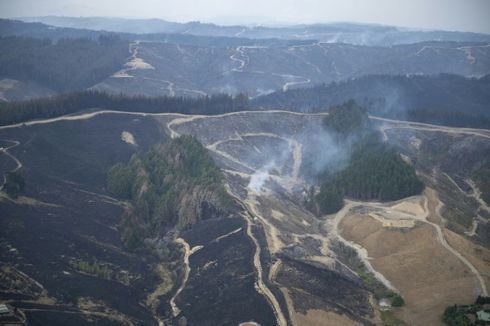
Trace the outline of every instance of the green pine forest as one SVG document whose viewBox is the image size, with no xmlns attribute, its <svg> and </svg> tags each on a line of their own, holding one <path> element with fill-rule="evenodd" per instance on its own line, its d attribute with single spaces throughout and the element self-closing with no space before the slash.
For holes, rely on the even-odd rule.
<svg viewBox="0 0 490 326">
<path fill-rule="evenodd" d="M 182 136 L 162 144 L 157 145 L 148 151 L 135 154 L 128 163 L 119 163 L 115 165 L 108 171 L 107 182 L 108 191 L 119 198 L 129 201 L 131 209 L 125 213 L 120 226 L 123 240 L 131 250 L 142 246 L 144 238 L 153 237 L 166 230 L 176 226 L 184 228 L 196 221 L 188 216 L 181 216 L 178 212 L 186 202 L 200 201 L 200 194 L 209 194 L 217 200 L 213 203 L 218 205 L 217 210 L 226 210 L 233 204 L 224 187 L 222 174 L 207 151 L 194 136 Z"/>
<path fill-rule="evenodd" d="M 424 188 L 423 184 L 418 178 L 413 167 L 404 161 L 393 147 L 383 142 L 380 133 L 375 131 L 369 120 L 366 112 L 352 100 L 338 107 L 331 109 L 323 121 L 324 127 L 331 133 L 340 146 L 348 146 L 352 144 L 352 151 L 350 160 L 346 167 L 339 171 L 333 171 L 325 170 L 319 177 L 320 191 L 310 203 L 319 214 L 329 214 L 334 213 L 341 209 L 345 197 L 361 200 L 377 200 L 388 201 L 395 200 L 421 193 Z"/>
</svg>

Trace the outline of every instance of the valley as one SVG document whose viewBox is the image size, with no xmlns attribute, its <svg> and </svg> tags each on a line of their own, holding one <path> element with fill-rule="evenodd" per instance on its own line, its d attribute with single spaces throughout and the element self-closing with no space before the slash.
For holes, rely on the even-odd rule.
<svg viewBox="0 0 490 326">
<path fill-rule="evenodd" d="M 79 177 L 92 174 L 88 167 L 74 174 L 70 170 L 63 172 L 63 165 L 54 165 L 43 171 L 37 169 L 36 151 L 41 149 L 34 145 L 41 140 L 40 135 L 55 127 L 70 135 L 79 128 L 93 128 L 101 122 L 113 121 L 114 127 L 107 135 L 101 134 L 126 152 L 135 146 L 120 139 L 123 132 L 130 132 L 137 146 L 145 146 L 163 137 L 176 137 L 180 134 L 193 134 L 207 147 L 225 174 L 228 191 L 244 209 L 241 217 L 206 222 L 176 238 L 176 248 L 185 248 L 182 276 L 173 289 L 170 301 L 160 297 L 159 313 L 171 312 L 175 318 L 185 316 L 190 322 L 195 314 L 202 318 L 213 309 L 202 307 L 188 295 L 198 295 L 199 291 L 210 291 L 203 279 L 217 273 L 214 269 L 224 263 L 226 246 L 221 245 L 239 237 L 251 256 L 241 262 L 250 274 L 243 274 L 240 284 L 245 287 L 243 276 L 249 275 L 248 291 L 256 294 L 243 299 L 250 303 L 264 299 L 278 325 L 288 325 L 300 320 L 303 325 L 313 324 L 318 313 L 328 315 L 330 319 L 348 320 L 352 323 L 376 324 L 380 317 L 372 294 L 361 287 L 360 266 L 385 288 L 402 294 L 408 305 L 395 313 L 400 319 L 417 324 L 437 323 L 445 305 L 455 301 L 470 300 L 477 293 L 485 295 L 490 275 L 485 260 L 489 250 L 480 246 L 479 253 L 467 251 L 473 244 L 462 231 L 447 229 L 443 205 L 437 192 L 428 188 L 422 196 L 409 198 L 392 203 L 359 202 L 349 200 L 338 214 L 317 217 L 302 207 L 302 193 L 308 185 L 302 174 L 302 158 L 308 145 L 309 133 L 318 133 L 322 114 L 304 114 L 282 111 L 239 112 L 213 116 L 195 116 L 98 111 L 90 113 L 29 122 L 22 124 L 2 127 L 0 138 L 15 141 L 17 146 L 8 149 L 9 158 L 28 172 L 26 176 L 29 192 L 13 206 L 10 200 L 2 198 L 2 210 L 12 215 L 28 208 L 51 211 L 46 217 L 59 215 L 69 207 L 73 221 L 80 224 L 70 193 L 86 197 L 88 201 L 115 212 L 120 209 L 118 202 L 107 196 L 97 183 L 88 183 Z M 409 132 L 411 137 L 434 134 L 446 140 L 474 138 L 488 145 L 486 130 L 454 128 L 409 123 L 371 117 L 383 130 L 386 140 L 410 148 L 411 144 L 401 144 Z M 411 268 L 439 275 L 446 264 L 454 266 L 439 277 L 442 283 L 436 283 L 430 278 L 416 276 L 420 285 L 413 287 L 407 273 Z M 3 234 L 1 238 L 14 248 L 17 256 L 7 255 L 2 259 L 32 259 L 16 239 L 16 233 Z M 444 288 L 445 299 L 425 312 L 423 299 L 427 290 L 437 293 L 437 284 Z M 121 252 L 117 243 L 87 238 L 84 246 L 98 244 L 115 252 Z M 59 300 L 57 286 L 50 283 L 38 272 L 32 276 Z M 99 151 L 100 138 L 94 135 L 91 140 L 78 142 L 91 151 Z M 319 288 L 310 288 L 308 283 L 296 283 L 292 279 L 311 280 L 326 273 Z M 359 266 L 346 259 L 344 246 L 358 253 Z M 57 199 L 49 194 L 62 185 L 72 189 Z M 37 190 L 33 181 L 39 178 L 49 180 L 48 187 Z M 48 267 L 51 274 L 58 268 L 61 279 L 66 278 L 61 257 L 60 267 Z M 127 320 L 138 323 L 126 308 L 119 307 Z M 221 226 L 205 238 L 207 225 Z M 408 265 L 398 265 L 397 260 L 409 258 L 416 259 Z M 21 272 L 32 273 L 29 267 L 16 263 Z M 15 226 L 14 220 L 4 220 L 7 230 Z M 54 150 L 52 140 L 43 136 L 45 144 Z M 51 169 L 56 169 L 61 179 L 50 177 Z M 244 290 L 230 289 L 230 295 L 244 294 Z M 58 241 L 71 241 L 69 234 L 61 235 Z M 434 239 L 427 243 L 417 239 L 426 238 L 433 233 Z M 405 246 L 416 240 L 413 253 Z M 434 170 L 434 166 L 424 166 L 419 172 Z M 406 240 L 387 240 L 399 234 Z M 239 321 L 257 320 L 251 315 Z M 419 160 L 416 153 L 408 156 L 412 160 Z M 434 254 L 445 262 L 430 259 Z M 475 236 L 484 231 L 478 226 Z M 226 267 L 220 273 L 230 273 Z M 184 302 L 196 302 L 188 307 Z M 370 240 L 389 237 L 383 241 Z M 112 232 L 110 223 L 106 232 Z M 342 295 L 343 304 L 336 295 Z M 330 290 L 318 292 L 323 287 Z M 419 149 L 425 145 L 422 139 Z M 450 169 L 444 172 L 453 175 Z"/>
<path fill-rule="evenodd" d="M 348 201 L 344 209 L 332 217 L 326 217 L 325 221 L 320 221 L 294 204 L 294 199 L 279 199 L 274 197 L 295 196 L 290 190 L 302 186 L 301 181 L 287 174 L 281 176 L 278 168 L 279 175 L 271 174 L 264 187 L 257 193 L 242 190 L 241 193 L 248 193 L 247 197 L 242 197 L 249 210 L 265 230 L 267 243 L 271 255 L 279 257 L 293 248 L 305 250 L 297 259 L 323 264 L 325 268 L 331 268 L 336 263 L 335 252 L 331 247 L 331 242 L 339 241 L 357 251 L 369 271 L 386 287 L 397 292 L 402 290 L 389 281 L 403 276 L 404 270 L 399 270 L 389 277 L 378 269 L 371 253 L 374 249 L 361 244 L 355 234 L 339 232 L 346 227 L 346 223 L 362 212 L 363 220 L 376 218 L 373 223 L 382 223 L 381 231 L 389 234 L 398 230 L 423 229 L 436 235 L 436 243 L 429 245 L 420 244 L 422 252 L 418 252 L 416 260 L 423 265 L 415 269 L 430 270 L 430 266 L 438 266 L 439 263 L 430 261 L 431 247 L 456 265 L 460 264 L 460 272 L 451 273 L 449 279 L 456 280 L 462 272 L 466 279 L 452 290 L 453 299 L 446 292 L 445 296 L 447 303 L 437 302 L 441 306 L 432 308 L 441 310 L 452 300 L 461 299 L 461 290 L 467 293 L 467 300 L 471 301 L 474 291 L 487 296 L 488 271 L 481 272 L 457 250 L 448 244 L 445 234 L 450 231 L 445 229 L 444 219 L 441 215 L 442 202 L 437 198 L 437 193 L 430 189 L 426 190 L 428 195 L 418 198 L 410 198 L 391 204 Z M 252 124 L 240 115 L 264 115 L 269 113 L 263 113 L 240 113 L 225 115 L 221 117 L 207 117 L 183 119 L 170 127 L 180 126 L 184 128 L 187 123 L 192 125 L 184 129 L 197 134 L 204 143 L 209 143 L 208 148 L 216 153 L 216 158 L 223 161 L 227 169 L 225 173 L 248 180 L 252 179 L 250 171 L 258 171 L 251 166 L 255 156 L 248 151 L 255 151 L 249 143 L 252 135 L 271 138 L 284 137 L 282 133 L 276 134 L 268 132 L 268 135 L 254 134 L 255 130 L 252 126 L 264 124 L 263 120 L 257 117 L 261 122 Z M 376 121 L 384 121 L 383 130 L 403 128 L 425 132 L 439 132 L 449 136 L 453 133 L 482 138 L 488 138 L 486 130 L 472 130 L 415 124 L 372 117 Z M 225 141 L 218 140 L 206 132 L 208 120 L 223 119 L 233 121 L 216 124 L 221 125 L 233 124 L 232 137 L 223 136 Z M 289 135 L 301 136 L 302 128 L 313 128 L 308 122 L 300 121 L 312 119 L 315 115 L 296 115 L 285 112 L 308 126 L 295 123 L 293 129 L 282 126 L 284 118 L 279 122 L 275 119 L 277 125 L 271 128 L 277 130 L 287 130 Z M 418 324 L 439 323 L 439 315 L 429 313 L 418 316 L 416 308 L 411 313 L 410 322 Z M 216 144 L 223 145 L 223 142 L 234 142 L 225 154 L 216 149 Z M 306 249 L 308 240 L 318 242 L 319 253 L 315 254 L 313 249 Z M 272 276 L 277 275 L 282 260 L 278 257 L 273 268 Z M 413 299 L 414 305 L 423 295 L 423 285 Z M 377 266 L 396 266 L 396 262 L 390 263 L 384 261 Z M 242 146 L 251 148 L 244 152 L 238 148 Z M 423 262 L 425 253 L 429 254 L 427 262 Z M 311 224 L 317 224 L 316 230 L 312 231 Z M 379 240 L 374 242 L 379 246 L 384 242 Z M 434 283 L 428 279 L 425 287 Z M 246 158 L 245 163 L 235 155 Z M 229 160 L 234 163 L 235 168 L 230 167 Z M 407 312 L 399 313 L 407 319 Z M 485 264 L 481 256 L 479 265 Z M 447 290 L 448 284 L 443 282 L 443 287 Z M 367 225 L 358 230 L 370 229 Z M 200 135 L 200 130 L 205 131 L 204 135 Z M 407 265 L 406 269 L 412 269 L 411 265 Z M 405 280 L 411 287 L 412 282 Z M 238 130 L 246 131 L 242 135 Z M 432 285 L 431 292 L 436 289 Z M 419 281 L 422 277 L 416 276 Z M 198 124 L 200 120 L 203 125 Z"/>
<path fill-rule="evenodd" d="M 153 2 L 107 4 L 109 0 L 74 5 L 68 0 L 54 10 L 51 3 L 23 3 L 4 0 L 0 30 L 0 325 L 205 326 L 464 326 L 483 325 L 490 316 L 490 42 L 486 5 L 470 1 L 462 5 L 432 3 L 346 6 L 345 15 L 358 12 L 374 23 L 326 19 L 326 14 L 339 15 L 340 5 L 302 2 L 261 3 L 233 1 L 222 4 Z M 105 5 L 116 17 L 88 16 Z M 415 27 L 396 27 L 386 23 L 416 22 Z M 121 18 L 138 16 L 149 10 L 158 18 Z M 76 17 L 56 16 L 63 11 L 77 13 Z M 184 21 L 194 11 L 199 20 Z M 390 7 L 405 8 L 402 15 Z M 176 21 L 163 20 L 164 14 Z M 220 15 L 235 11 L 235 16 Z"/>
</svg>

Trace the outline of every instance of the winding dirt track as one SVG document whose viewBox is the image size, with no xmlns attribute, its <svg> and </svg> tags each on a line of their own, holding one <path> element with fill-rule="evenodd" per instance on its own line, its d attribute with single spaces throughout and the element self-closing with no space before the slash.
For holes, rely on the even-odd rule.
<svg viewBox="0 0 490 326">
<path fill-rule="evenodd" d="M 490 208 L 486 202 L 481 198 L 481 192 L 476 185 L 475 182 L 470 179 L 463 180 L 470 186 L 472 193 L 468 193 L 462 189 L 454 180 L 451 176 L 446 173 L 442 173 L 463 195 L 474 198 L 478 202 L 480 209 L 486 211 L 490 214 Z M 471 230 L 465 232 L 465 234 L 471 237 L 475 236 L 479 225 L 479 223 L 488 223 L 486 219 L 482 218 L 477 210 L 477 215 L 473 218 Z"/>
<path fill-rule="evenodd" d="M 268 74 L 282 78 L 284 83 L 281 89 L 284 91 L 286 91 L 291 87 L 296 85 L 307 84 L 311 83 L 311 79 L 303 76 L 288 74 L 284 74 L 271 72 L 267 73 L 263 71 L 253 70 L 246 72 L 250 73 L 263 74 Z M 244 68 L 249 64 L 250 58 L 245 52 L 246 49 L 252 49 L 265 48 L 261 46 L 238 46 L 233 53 L 229 58 L 233 63 L 238 63 L 238 67 L 233 68 L 228 71 L 235 72 L 244 72 Z M 318 70 L 320 69 L 309 62 L 305 62 Z"/>
<path fill-rule="evenodd" d="M 245 54 L 243 48 L 245 47 L 241 46 L 238 46 L 236 49 L 234 54 L 229 57 L 231 61 L 236 62 L 240 65 L 239 66 L 235 68 L 232 68 L 231 71 L 238 72 L 243 72 L 243 68 L 244 68 L 247 62 L 248 58 Z M 243 59 L 237 58 L 238 55 L 246 59 Z"/>
<path fill-rule="evenodd" d="M 20 145 L 20 142 L 15 140 L 0 139 L 2 141 L 13 143 L 13 145 L 7 147 L 0 150 L 0 153 L 3 153 L 16 162 L 16 167 L 12 170 L 9 172 L 15 172 L 22 168 L 22 163 L 14 156 L 10 153 L 9 154 L 9 150 L 15 147 Z M 6 180 L 6 175 L 3 175 L 3 181 L 1 186 L 0 187 L 0 191 L 2 191 L 4 186 L 5 186 Z"/>
<path fill-rule="evenodd" d="M 358 251 L 359 255 L 371 272 L 373 272 L 377 279 L 391 289 L 396 290 L 389 281 L 385 279 L 383 275 L 375 271 L 369 263 L 369 258 L 366 250 L 358 245 L 344 239 L 338 231 L 338 226 L 349 210 L 355 207 L 371 207 L 383 210 L 390 209 L 389 203 L 365 202 L 347 201 L 347 203 L 342 210 L 337 213 L 333 225 L 334 232 L 339 238 L 339 239 Z M 428 199 L 425 197 L 424 206 L 424 213 L 422 216 L 418 216 L 407 214 L 403 214 L 404 218 L 408 218 L 431 225 L 435 229 L 438 242 L 446 249 L 449 251 L 465 265 L 475 276 L 480 284 L 481 294 L 484 296 L 488 296 L 487 288 L 484 280 L 480 273 L 471 262 L 470 262 L 456 250 L 448 244 L 444 236 L 441 226 L 426 219 L 430 214 L 428 206 Z M 437 198 L 438 202 L 434 213 L 443 219 L 440 212 L 444 204 Z"/>
<path fill-rule="evenodd" d="M 177 238 L 174 242 L 183 246 L 184 250 L 184 257 L 183 261 L 184 265 L 184 277 L 181 285 L 171 299 L 170 302 L 171 307 L 173 316 L 176 317 L 180 314 L 181 311 L 176 304 L 175 300 L 185 287 L 191 270 L 189 262 L 189 258 L 192 254 L 196 252 L 202 248 L 202 246 L 196 246 L 191 249 L 188 243 L 182 238 Z"/>
<path fill-rule="evenodd" d="M 254 264 L 256 270 L 257 278 L 255 285 L 256 290 L 260 293 L 266 298 L 274 312 L 278 326 L 287 326 L 287 320 L 276 298 L 264 282 L 263 270 L 260 259 L 261 251 L 261 247 L 252 230 L 253 223 L 252 219 L 254 215 L 246 203 L 243 202 L 239 197 L 234 194 L 229 190 L 230 195 L 236 199 L 246 212 L 243 216 L 247 224 L 247 228 L 246 232 L 248 236 L 253 242 L 255 247 L 255 251 L 253 260 Z"/>
<path fill-rule="evenodd" d="M 358 253 L 358 257 L 362 260 L 366 267 L 375 277 L 379 281 L 383 284 L 388 288 L 396 292 L 400 292 L 391 284 L 391 282 L 387 279 L 380 273 L 374 269 L 370 262 L 367 250 L 361 246 L 342 237 L 338 229 L 339 224 L 351 209 L 357 206 L 361 205 L 366 203 L 360 203 L 349 201 L 347 201 L 344 207 L 340 211 L 336 213 L 335 217 L 332 222 L 331 234 L 328 236 L 336 238 L 346 245 L 353 249 Z"/>
<path fill-rule="evenodd" d="M 471 262 L 470 262 L 463 256 L 457 251 L 449 245 L 445 238 L 441 227 L 437 224 L 427 220 L 428 219 L 424 219 L 424 223 L 425 222 L 431 225 L 436 229 L 438 241 L 448 250 L 467 266 L 476 277 L 480 283 L 481 293 L 484 296 L 488 296 L 488 292 L 485 281 L 479 272 L 474 266 Z M 436 207 L 435 212 L 442 220 L 444 220 L 441 214 L 441 210 L 444 205 L 444 203 L 437 198 L 438 203 Z M 428 201 L 426 200 L 424 207 L 427 212 L 426 218 L 429 212 L 428 209 Z"/>
<path fill-rule="evenodd" d="M 449 127 L 440 125 L 436 125 L 424 123 L 405 121 L 396 120 L 384 118 L 373 116 L 369 116 L 370 119 L 389 123 L 390 125 L 381 126 L 381 130 L 386 138 L 385 130 L 394 129 L 409 129 L 425 131 L 438 132 L 453 134 L 472 135 L 490 139 L 490 130 L 486 129 L 465 128 L 453 127 Z"/>
<path fill-rule="evenodd" d="M 490 212 L 490 208 L 486 202 L 481 198 L 481 192 L 476 185 L 474 181 L 468 179 L 466 182 L 471 188 L 472 189 L 472 193 L 468 196 L 475 198 L 475 199 L 479 204 L 481 209 L 487 211 L 489 214 Z"/>
</svg>

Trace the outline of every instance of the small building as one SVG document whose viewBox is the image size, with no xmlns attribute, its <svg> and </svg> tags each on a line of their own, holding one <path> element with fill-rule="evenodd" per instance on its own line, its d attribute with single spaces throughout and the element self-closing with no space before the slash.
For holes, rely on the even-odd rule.
<svg viewBox="0 0 490 326">
<path fill-rule="evenodd" d="M 386 298 L 382 298 L 379 302 L 380 309 L 383 311 L 390 310 L 391 308 L 391 302 L 390 300 Z"/>
<path fill-rule="evenodd" d="M 9 307 L 5 304 L 0 304 L 0 316 L 3 316 L 11 314 L 11 311 Z"/>
<path fill-rule="evenodd" d="M 483 310 L 481 310 L 477 312 L 477 317 L 479 321 L 490 322 L 490 313 Z"/>
</svg>

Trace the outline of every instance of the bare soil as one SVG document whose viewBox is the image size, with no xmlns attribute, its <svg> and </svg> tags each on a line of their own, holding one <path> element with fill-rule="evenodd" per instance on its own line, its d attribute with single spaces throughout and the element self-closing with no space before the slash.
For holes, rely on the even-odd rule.
<svg viewBox="0 0 490 326">
<path fill-rule="evenodd" d="M 403 229 L 383 228 L 381 223 L 368 216 L 358 215 L 352 215 L 344 218 L 341 224 L 342 235 L 346 238 L 360 244 L 367 250 L 374 268 L 388 278 L 401 293 L 406 302 L 406 308 L 402 309 L 396 313 L 400 318 L 412 325 L 441 325 L 440 317 L 446 306 L 456 303 L 470 303 L 474 300 L 475 292 L 478 288 L 478 282 L 469 269 L 458 259 L 438 242 L 436 236 L 434 228 L 426 224 L 418 225 L 411 229 Z"/>
<path fill-rule="evenodd" d="M 308 310 L 306 314 L 302 314 L 300 313 L 296 314 L 296 320 L 298 325 L 311 326 L 336 326 L 338 325 L 353 326 L 363 325 L 354 321 L 353 321 L 346 316 L 322 310 L 312 309 L 313 310 Z"/>
</svg>

